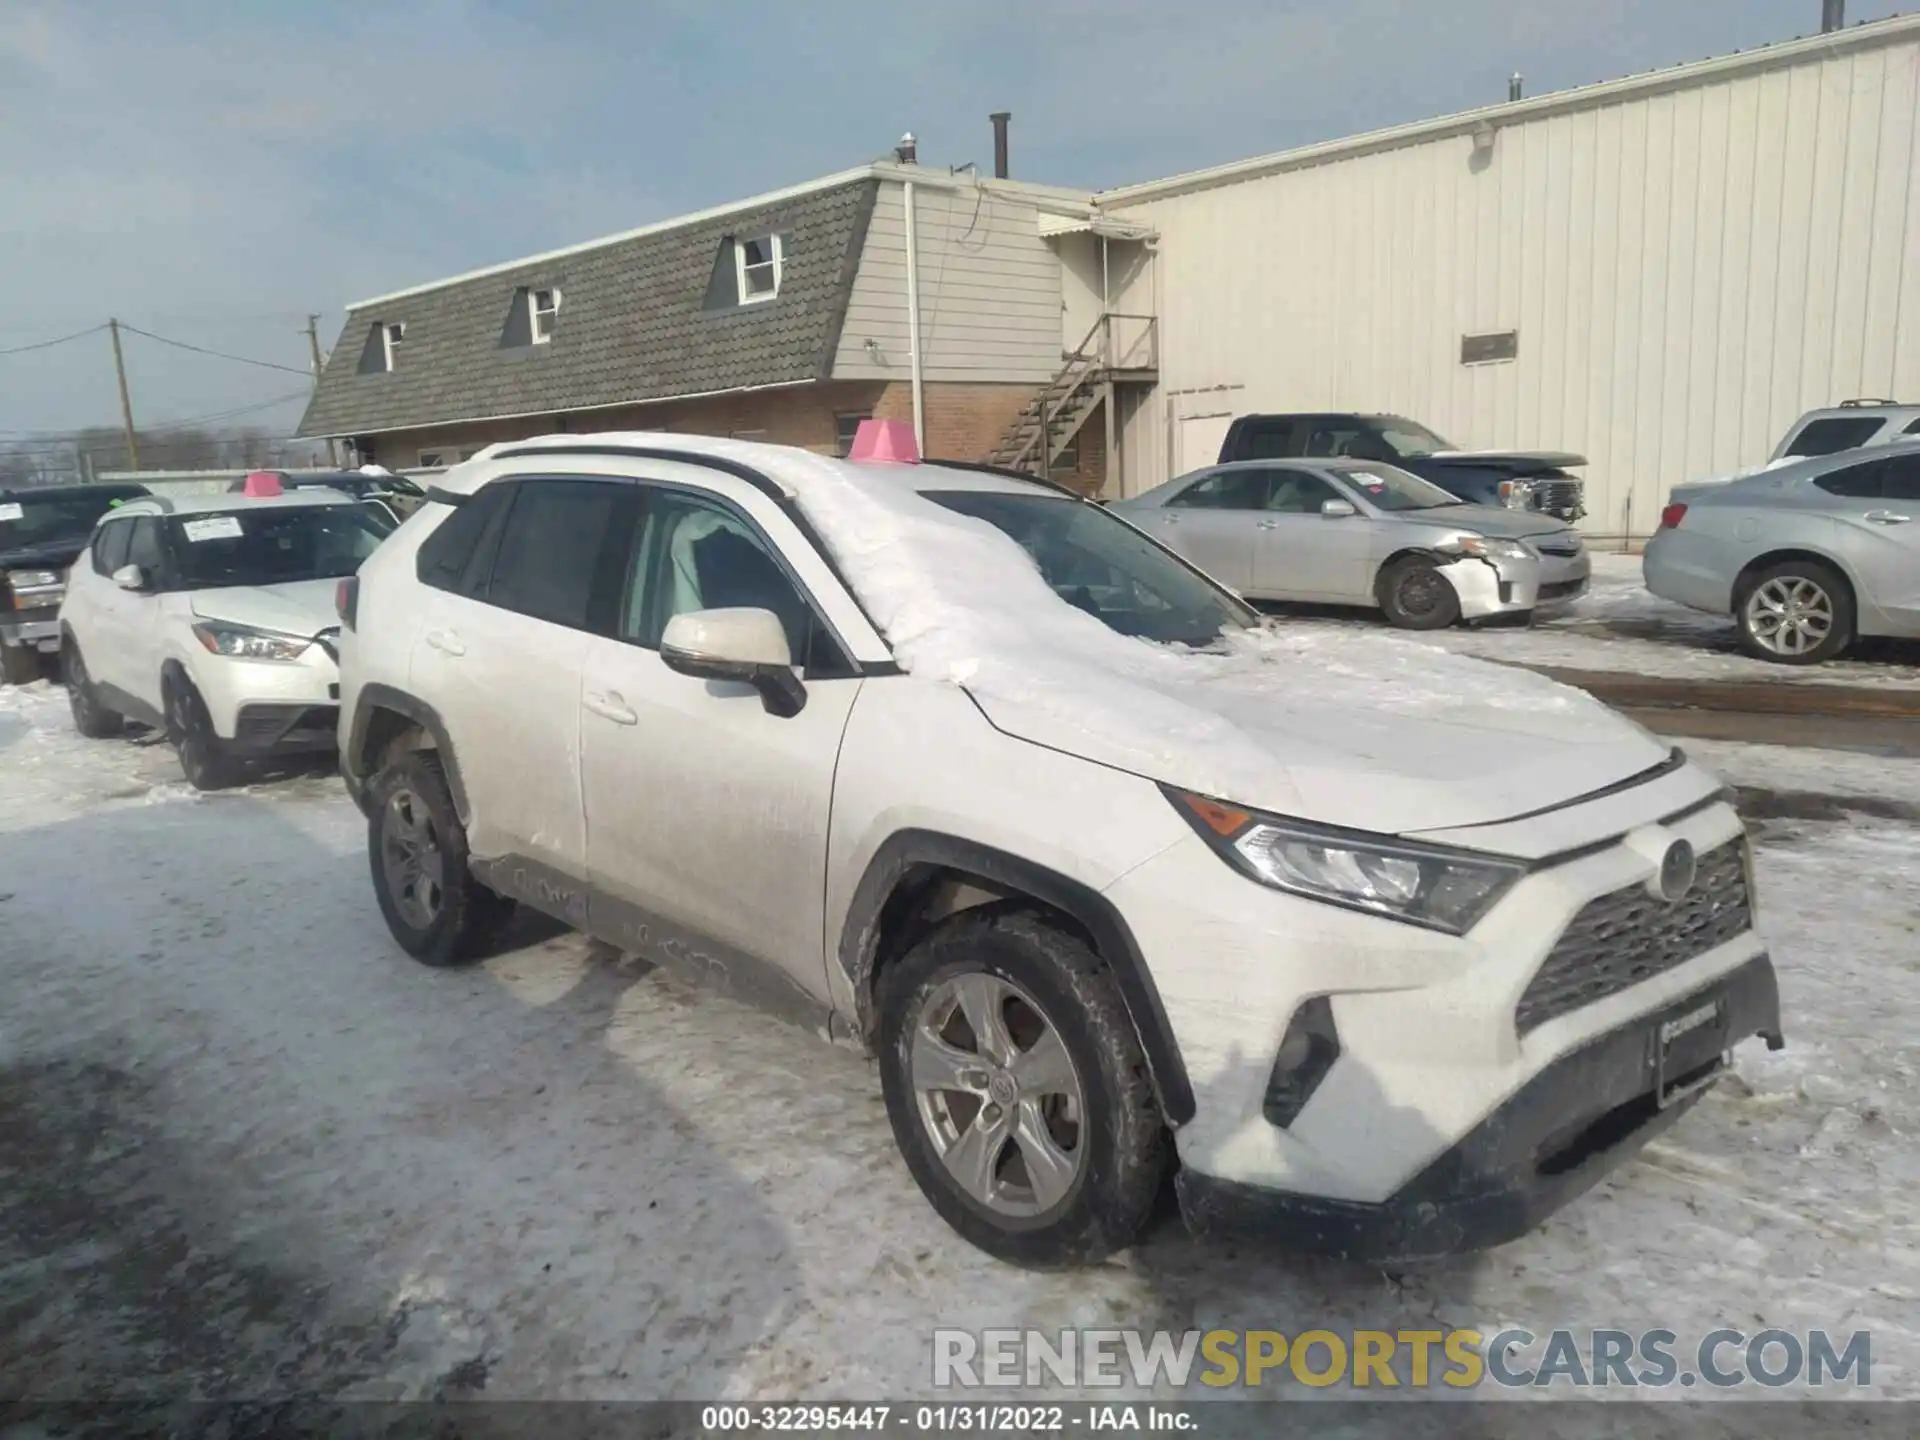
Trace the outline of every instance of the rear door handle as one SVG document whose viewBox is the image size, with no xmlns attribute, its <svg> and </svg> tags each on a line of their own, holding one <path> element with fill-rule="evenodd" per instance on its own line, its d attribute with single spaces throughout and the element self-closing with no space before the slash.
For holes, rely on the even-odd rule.
<svg viewBox="0 0 1920 1440">
<path fill-rule="evenodd" d="M 460 656 L 466 654 L 464 644 L 455 633 L 442 629 L 430 629 L 425 634 L 426 644 L 451 656 Z"/>
<path fill-rule="evenodd" d="M 1265 530 L 1270 530 L 1278 528 L 1279 522 L 1271 519 L 1263 520 L 1257 522 L 1257 528 Z"/>
<path fill-rule="evenodd" d="M 598 693 L 588 692 L 583 696 L 583 703 L 587 709 L 615 723 L 628 726 L 637 724 L 637 713 L 627 705 L 617 692 Z"/>
<path fill-rule="evenodd" d="M 1869 511 L 1863 518 L 1872 523 L 1886 525 L 1893 525 L 1911 523 L 1912 516 L 1884 510 Z"/>
</svg>

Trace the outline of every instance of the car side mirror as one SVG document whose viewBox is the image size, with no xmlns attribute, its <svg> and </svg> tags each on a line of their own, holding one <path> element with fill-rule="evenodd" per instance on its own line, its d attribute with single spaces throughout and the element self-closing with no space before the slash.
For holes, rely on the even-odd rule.
<svg viewBox="0 0 1920 1440">
<path fill-rule="evenodd" d="M 758 691 L 767 712 L 786 719 L 798 714 L 806 702 L 806 690 L 793 668 L 793 661 L 784 626 L 772 612 L 760 608 L 740 607 L 703 610 L 676 615 L 668 621 L 661 639 L 660 655 L 667 668 L 692 677 L 750 684 Z"/>
<path fill-rule="evenodd" d="M 144 591 L 148 588 L 148 578 L 141 565 L 127 564 L 114 571 L 111 577 L 114 583 L 121 589 L 136 593 Z"/>
<path fill-rule="evenodd" d="M 1339 498 L 1323 500 L 1320 510 L 1322 517 L 1332 519 L 1353 517 L 1358 513 L 1357 508 L 1352 502 Z"/>
</svg>

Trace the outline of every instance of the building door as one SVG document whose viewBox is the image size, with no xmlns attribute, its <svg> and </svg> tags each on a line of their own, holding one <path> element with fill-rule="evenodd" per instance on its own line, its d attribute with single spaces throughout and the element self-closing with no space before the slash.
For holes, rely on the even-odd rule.
<svg viewBox="0 0 1920 1440">
<path fill-rule="evenodd" d="M 1234 417 L 1229 411 L 1178 417 L 1174 463 L 1174 475 L 1182 475 L 1218 462 L 1222 443 Z"/>
</svg>

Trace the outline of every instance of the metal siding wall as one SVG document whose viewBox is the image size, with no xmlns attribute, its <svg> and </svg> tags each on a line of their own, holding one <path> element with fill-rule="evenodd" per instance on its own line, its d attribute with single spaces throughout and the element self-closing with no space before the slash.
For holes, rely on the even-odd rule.
<svg viewBox="0 0 1920 1440">
<path fill-rule="evenodd" d="M 1589 531 L 1648 533 L 1671 485 L 1762 462 L 1798 413 L 1856 395 L 1920 399 L 1920 200 L 1916 198 L 1916 129 L 1920 124 L 1920 42 L 1893 42 L 1502 125 L 1489 164 L 1475 165 L 1470 138 L 1455 136 L 1131 205 L 1118 212 L 1159 231 L 1162 387 L 1126 420 L 1129 494 L 1167 477 L 1169 415 L 1325 408 L 1396 410 L 1425 421 L 1463 447 L 1569 448 L 1589 455 Z M 1518 328 L 1518 361 L 1470 368 L 1457 363 L 1462 333 Z"/>
</svg>

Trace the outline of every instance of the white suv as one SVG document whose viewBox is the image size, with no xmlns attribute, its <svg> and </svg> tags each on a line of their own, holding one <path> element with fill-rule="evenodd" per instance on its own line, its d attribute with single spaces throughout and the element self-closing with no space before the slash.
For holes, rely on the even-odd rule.
<svg viewBox="0 0 1920 1440">
<path fill-rule="evenodd" d="M 249 761 L 332 750 L 337 728 L 336 589 L 395 527 L 385 511 L 329 491 L 282 495 L 145 498 L 121 505 L 99 523 L 86 554 L 74 564 L 59 614 L 63 668 L 76 728 L 91 739 L 117 734 L 127 719 L 165 731 L 178 749 L 183 770 L 195 788 L 212 789 L 234 782 Z"/>
<path fill-rule="evenodd" d="M 1250 1223 L 1299 1246 L 1357 1257 L 1414 1257 L 1485 1246 L 1520 1234 L 1681 1113 L 1749 1035 L 1781 1044 L 1775 974 L 1753 926 L 1750 864 L 1741 824 L 1715 779 L 1579 692 L 1395 639 L 1274 626 L 1122 519 L 1051 486 L 970 466 L 842 462 L 779 447 L 675 435 L 609 434 L 498 444 L 451 471 L 343 592 L 341 769 L 368 817 L 373 885 L 392 934 L 417 959 L 439 966 L 479 955 L 511 902 L 524 902 L 649 960 L 697 972 L 877 1055 L 891 1123 L 909 1168 L 938 1213 L 982 1249 L 1023 1264 L 1085 1262 L 1135 1237 L 1176 1152 L 1181 1206 L 1200 1231 Z"/>
</svg>

